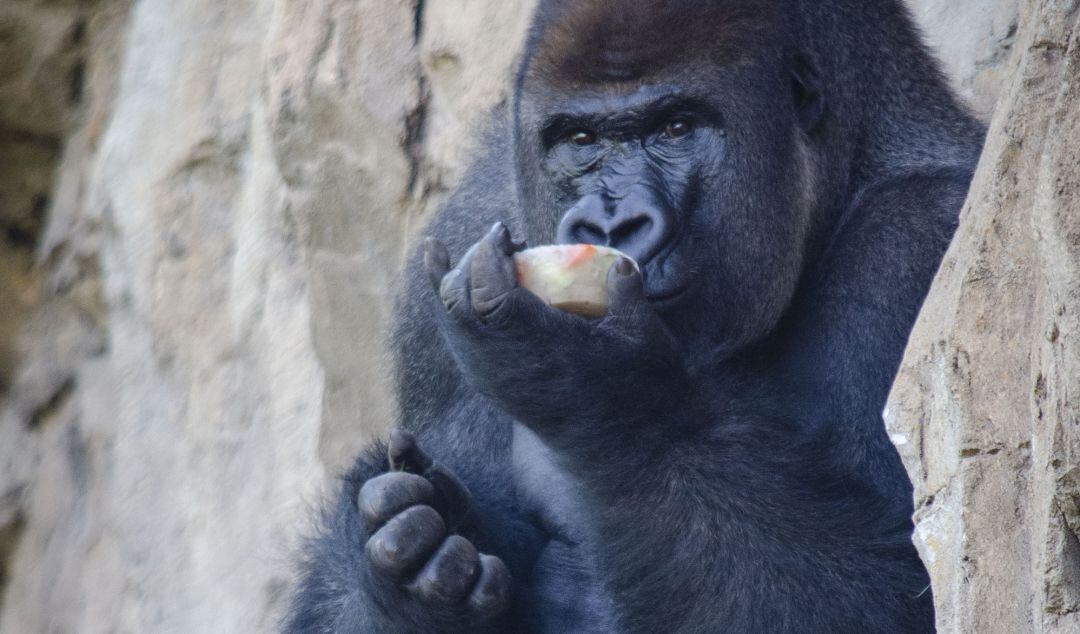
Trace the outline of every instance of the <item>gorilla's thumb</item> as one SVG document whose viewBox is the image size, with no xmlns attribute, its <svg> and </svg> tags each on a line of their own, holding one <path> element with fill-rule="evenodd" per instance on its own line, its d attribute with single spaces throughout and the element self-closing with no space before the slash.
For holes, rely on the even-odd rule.
<svg viewBox="0 0 1080 634">
<path fill-rule="evenodd" d="M 645 295 L 642 276 L 636 264 L 628 258 L 622 256 L 612 265 L 607 275 L 607 285 L 609 296 L 609 315 L 620 320 L 627 320 L 640 323 L 650 318 L 652 310 Z"/>
</svg>

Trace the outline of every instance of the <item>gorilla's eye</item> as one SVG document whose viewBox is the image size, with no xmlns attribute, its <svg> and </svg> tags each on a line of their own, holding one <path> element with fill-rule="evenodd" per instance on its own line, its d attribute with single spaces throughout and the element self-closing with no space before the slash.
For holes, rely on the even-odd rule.
<svg viewBox="0 0 1080 634">
<path fill-rule="evenodd" d="M 694 130 L 692 122 L 684 118 L 675 118 L 666 123 L 663 133 L 665 137 L 675 139 L 688 136 Z"/>
<path fill-rule="evenodd" d="M 592 132 L 585 130 L 578 130 L 573 132 L 569 135 L 569 139 L 574 145 L 581 146 L 586 146 L 591 145 L 596 142 L 596 135 Z"/>
</svg>

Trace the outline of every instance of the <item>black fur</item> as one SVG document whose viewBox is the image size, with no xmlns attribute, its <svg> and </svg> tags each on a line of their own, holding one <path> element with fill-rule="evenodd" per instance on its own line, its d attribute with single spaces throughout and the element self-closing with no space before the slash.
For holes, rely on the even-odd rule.
<svg viewBox="0 0 1080 634">
<path fill-rule="evenodd" d="M 934 627 L 928 577 L 910 541 L 911 487 L 879 417 L 912 324 L 952 232 L 980 151 L 983 131 L 951 93 L 899 0 L 541 0 L 511 107 L 494 113 L 482 150 L 461 188 L 428 229 L 429 241 L 411 260 L 394 336 L 402 428 L 385 447 L 372 448 L 345 479 L 339 502 L 312 543 L 287 627 L 291 632 L 568 631 L 701 632 L 926 632 Z M 522 237 L 530 243 L 608 241 L 641 259 L 642 275 L 619 265 L 608 274 L 614 302 L 609 316 L 592 322 L 548 308 L 515 284 L 510 258 Z"/>
</svg>

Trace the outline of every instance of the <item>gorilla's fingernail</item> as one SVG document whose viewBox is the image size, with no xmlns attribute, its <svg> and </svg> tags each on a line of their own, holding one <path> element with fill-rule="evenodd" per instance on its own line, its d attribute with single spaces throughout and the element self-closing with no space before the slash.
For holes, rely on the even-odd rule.
<svg viewBox="0 0 1080 634">
<path fill-rule="evenodd" d="M 501 221 L 495 223 L 492 227 L 492 233 L 497 236 L 504 255 L 512 255 L 516 250 L 509 230 Z"/>
<path fill-rule="evenodd" d="M 391 430 L 390 436 L 393 443 L 404 446 L 413 444 L 415 437 L 413 433 L 401 427 L 396 427 Z"/>
<path fill-rule="evenodd" d="M 635 272 L 636 268 L 632 260 L 625 257 L 620 257 L 616 264 L 616 270 L 618 274 L 625 276 L 631 275 Z"/>
</svg>

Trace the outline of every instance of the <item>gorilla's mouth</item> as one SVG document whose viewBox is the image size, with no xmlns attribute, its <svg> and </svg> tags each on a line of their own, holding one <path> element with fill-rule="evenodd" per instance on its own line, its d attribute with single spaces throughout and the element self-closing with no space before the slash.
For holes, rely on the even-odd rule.
<svg viewBox="0 0 1080 634">
<path fill-rule="evenodd" d="M 690 291 L 693 281 L 692 276 L 684 275 L 665 275 L 659 261 L 654 260 L 654 264 L 645 268 L 643 272 L 644 276 L 643 281 L 645 296 L 648 301 L 658 308 L 676 303 L 680 299 Z"/>
<path fill-rule="evenodd" d="M 643 281 L 646 299 L 658 308 L 669 306 L 675 303 L 690 290 L 694 277 L 685 270 L 679 271 L 680 267 L 675 266 L 676 271 L 670 271 L 671 259 L 685 242 L 684 235 L 678 235 L 656 256 L 643 267 Z"/>
<path fill-rule="evenodd" d="M 660 307 L 670 305 L 675 303 L 690 290 L 691 284 L 688 282 L 676 285 L 672 288 L 668 289 L 662 289 L 652 293 L 646 286 L 646 299 L 651 303 Z"/>
</svg>

